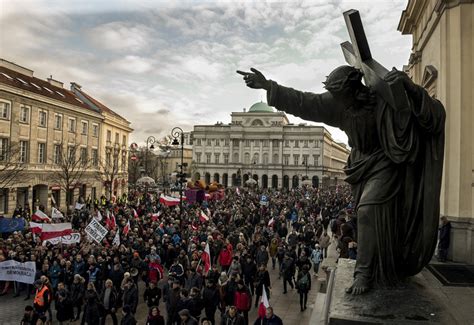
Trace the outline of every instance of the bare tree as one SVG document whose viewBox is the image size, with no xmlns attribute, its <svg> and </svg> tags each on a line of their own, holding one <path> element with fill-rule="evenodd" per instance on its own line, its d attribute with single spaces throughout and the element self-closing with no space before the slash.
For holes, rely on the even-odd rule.
<svg viewBox="0 0 474 325">
<path fill-rule="evenodd" d="M 11 143 L 0 148 L 0 189 L 4 189 L 7 188 L 24 174 L 25 165 L 21 163 L 20 150 L 20 146 L 16 143 Z"/>
<path fill-rule="evenodd" d="M 116 149 L 107 149 L 105 159 L 100 159 L 98 164 L 99 168 L 96 174 L 97 179 L 104 183 L 106 190 L 107 198 L 108 196 L 109 200 L 114 192 L 114 184 L 119 172 L 119 150 L 115 148 Z"/>
<path fill-rule="evenodd" d="M 53 155 L 53 164 L 57 165 L 58 167 L 52 176 L 52 180 L 57 183 L 66 194 L 67 210 L 70 214 L 70 203 L 72 203 L 73 195 L 73 191 L 71 194 L 71 189 L 74 190 L 79 183 L 81 183 L 86 173 L 90 166 L 90 160 L 87 152 L 87 148 L 83 148 L 76 144 L 67 146 L 66 150 L 64 150 L 64 145 L 60 144 L 59 146 L 54 148 L 55 151 Z"/>
</svg>

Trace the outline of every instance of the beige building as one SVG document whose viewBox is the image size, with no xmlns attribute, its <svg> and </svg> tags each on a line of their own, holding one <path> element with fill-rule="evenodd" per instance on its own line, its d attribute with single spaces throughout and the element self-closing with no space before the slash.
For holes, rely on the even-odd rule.
<svg viewBox="0 0 474 325">
<path fill-rule="evenodd" d="M 107 128 L 108 115 L 102 107 L 98 109 L 72 91 L 65 89 L 62 83 L 51 78 L 44 80 L 33 76 L 33 71 L 10 62 L 0 59 L 0 153 L 0 179 L 5 179 L 4 175 L 10 173 L 13 165 L 20 166 L 21 172 L 13 181 L 1 184 L 0 213 L 10 215 L 17 206 L 35 208 L 41 204 L 49 211 L 53 202 L 63 209 L 72 204 L 80 197 L 99 196 L 104 192 L 104 184 L 97 175 L 101 170 L 100 160 L 107 152 L 103 133 Z M 67 171 L 74 176 L 65 184 L 64 176 Z M 127 161 L 125 158 L 125 167 L 125 174 L 127 170 Z M 11 164 L 14 159 L 18 164 Z M 124 129 L 121 124 L 118 129 Z"/>
<path fill-rule="evenodd" d="M 350 151 L 344 145 L 335 142 L 328 131 L 323 126 L 309 126 L 305 124 L 290 124 L 285 112 L 278 112 L 262 102 L 253 105 L 248 112 L 232 112 L 230 124 L 219 123 L 212 125 L 195 126 L 192 134 L 194 178 L 205 180 L 206 184 L 214 180 L 226 186 L 244 185 L 251 177 L 263 188 L 299 187 L 304 179 L 308 179 L 313 186 L 323 185 L 327 186 L 342 182 L 345 177 L 342 169 L 346 162 Z"/>
<path fill-rule="evenodd" d="M 442 188 L 441 193 L 441 214 L 448 217 L 452 225 L 450 256 L 454 261 L 474 264 L 474 258 L 474 109 L 473 105 L 474 73 L 474 0 L 409 0 L 407 7 L 402 14 L 398 29 L 404 34 L 409 34 L 413 36 L 412 52 L 406 70 L 415 82 L 426 88 L 431 95 L 439 99 L 445 106 L 447 111 L 445 156 Z"/>
</svg>

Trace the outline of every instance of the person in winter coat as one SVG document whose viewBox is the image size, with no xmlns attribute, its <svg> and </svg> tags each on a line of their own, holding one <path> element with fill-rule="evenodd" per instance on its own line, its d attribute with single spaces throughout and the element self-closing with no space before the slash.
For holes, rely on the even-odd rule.
<svg viewBox="0 0 474 325">
<path fill-rule="evenodd" d="M 254 293 L 254 287 L 255 277 L 257 273 L 257 266 L 250 255 L 246 255 L 243 263 L 242 266 L 243 279 L 245 284 L 249 289 L 251 294 L 253 295 Z"/>
<path fill-rule="evenodd" d="M 205 309 L 205 313 L 206 317 L 210 320 L 212 324 L 215 324 L 215 313 L 220 302 L 220 298 L 219 291 L 215 284 L 213 280 L 208 280 L 205 287 L 203 288 L 202 293 L 203 304 Z"/>
<path fill-rule="evenodd" d="M 80 319 L 81 310 L 84 303 L 85 287 L 85 280 L 78 274 L 77 273 L 74 277 L 73 284 L 72 282 L 70 293 L 71 297 L 72 308 L 73 306 L 74 320 L 76 321 Z"/>
<path fill-rule="evenodd" d="M 235 306 L 230 306 L 225 314 L 222 316 L 221 321 L 221 325 L 244 325 L 245 323 L 243 316 L 239 315 Z"/>
<path fill-rule="evenodd" d="M 221 266 L 222 271 L 223 271 L 227 272 L 232 262 L 232 251 L 229 250 L 227 246 L 224 246 L 220 252 L 219 254 L 218 261 L 218 262 Z"/>
<path fill-rule="evenodd" d="M 60 325 L 64 322 L 70 321 L 73 317 L 73 313 L 72 306 L 70 299 L 69 294 L 65 287 L 63 282 L 58 283 L 57 291 L 55 297 L 55 306 L 57 313 L 56 317 Z"/>
<path fill-rule="evenodd" d="M 256 297 L 255 302 L 255 308 L 257 308 L 261 295 L 262 297 L 263 291 L 264 286 L 265 288 L 268 299 L 270 298 L 270 292 L 271 286 L 269 273 L 264 265 L 261 265 L 256 275 L 255 282 L 255 290 L 256 288 L 255 297 Z"/>
<path fill-rule="evenodd" d="M 132 313 L 132 310 L 130 306 L 126 305 L 125 305 L 122 310 L 123 317 L 120 324 L 123 325 L 136 325 L 137 323 L 137 322 Z"/>
<path fill-rule="evenodd" d="M 173 324 L 173 322 L 175 322 L 178 317 L 178 303 L 180 299 L 180 290 L 181 292 L 180 284 L 179 280 L 174 280 L 169 291 L 167 293 L 166 298 L 167 320 L 166 324 Z"/>
<path fill-rule="evenodd" d="M 261 245 L 256 254 L 256 262 L 257 266 L 263 265 L 266 266 L 269 260 L 269 255 L 264 245 Z"/>
<path fill-rule="evenodd" d="M 150 308 L 154 306 L 159 306 L 159 303 L 162 296 L 162 292 L 160 288 L 157 286 L 155 282 L 149 282 L 149 287 L 145 290 L 144 295 L 144 301 L 148 304 L 146 305 Z"/>
<path fill-rule="evenodd" d="M 202 310 L 204 306 L 203 301 L 201 297 L 200 291 L 197 287 L 193 287 L 190 291 L 189 298 L 190 296 L 189 307 L 189 311 L 192 317 L 193 317 L 198 321 L 199 321 Z"/>
<path fill-rule="evenodd" d="M 300 298 L 300 303 L 301 311 L 302 311 L 306 310 L 307 306 L 308 293 L 311 289 L 311 277 L 308 271 L 309 271 L 309 268 L 306 264 L 298 274 L 296 284 Z"/>
<path fill-rule="evenodd" d="M 319 239 L 319 244 L 321 248 L 322 252 L 322 258 L 327 258 L 328 256 L 328 248 L 330 244 L 330 239 L 331 239 L 327 232 L 325 230 Z"/>
<path fill-rule="evenodd" d="M 245 321 L 245 325 L 248 325 L 248 313 L 251 308 L 252 301 L 252 297 L 248 288 L 244 285 L 244 281 L 240 279 L 237 283 L 238 286 L 236 292 L 235 291 L 234 305 L 237 309 L 237 311 L 243 315 Z"/>
<path fill-rule="evenodd" d="M 261 318 L 260 317 L 255 320 L 254 325 L 283 325 L 283 323 L 280 317 L 279 317 L 273 313 L 273 309 L 272 307 L 269 307 L 266 309 L 266 313 L 265 317 Z"/>
<path fill-rule="evenodd" d="M 129 306 L 133 315 L 134 313 L 135 315 L 138 304 L 139 297 L 138 294 L 138 289 L 134 282 L 132 278 L 129 278 L 125 286 L 122 302 L 123 302 L 123 306 Z"/>
<path fill-rule="evenodd" d="M 85 306 L 83 315 L 81 325 L 87 324 L 90 325 L 94 325 L 98 324 L 100 320 L 99 297 L 96 291 L 95 287 L 93 283 L 88 283 L 86 292 L 85 293 Z"/>
<path fill-rule="evenodd" d="M 314 276 L 317 276 L 319 271 L 319 267 L 322 260 L 322 253 L 319 245 L 317 243 L 312 251 L 310 258 L 313 265 Z"/>
<path fill-rule="evenodd" d="M 102 291 L 100 298 L 100 302 L 103 307 L 103 311 L 101 319 L 101 324 L 104 325 L 108 314 L 112 319 L 114 325 L 117 325 L 118 323 L 116 315 L 116 309 L 118 301 L 118 295 L 113 284 L 112 280 L 107 279 L 105 283 L 105 287 Z"/>
<path fill-rule="evenodd" d="M 285 253 L 285 258 L 283 259 L 282 266 L 283 285 L 284 290 L 283 294 L 287 294 L 287 283 L 291 285 L 292 290 L 294 287 L 293 282 L 293 278 L 295 271 L 295 264 L 293 258 L 290 257 L 289 253 Z"/>
<path fill-rule="evenodd" d="M 278 240 L 277 238 L 273 238 L 269 246 L 269 254 L 271 258 L 272 262 L 272 269 L 274 270 L 275 268 L 277 256 L 278 246 Z"/>
<path fill-rule="evenodd" d="M 165 322 L 163 316 L 160 315 L 160 312 L 158 307 L 155 306 L 151 308 L 149 314 L 147 318 L 146 325 L 165 325 Z"/>
<path fill-rule="evenodd" d="M 193 317 L 191 315 L 189 311 L 190 310 L 184 309 L 179 312 L 180 322 L 177 323 L 180 325 L 198 325 L 198 321 Z"/>
<path fill-rule="evenodd" d="M 199 273 L 193 268 L 192 268 L 187 271 L 187 274 L 184 287 L 188 290 L 190 291 L 193 287 L 196 287 L 200 289 L 202 288 L 203 280 L 202 275 Z"/>
<path fill-rule="evenodd" d="M 237 275 L 240 277 L 242 273 L 242 267 L 240 261 L 239 263 L 239 258 L 238 256 L 234 256 L 231 264 L 229 268 L 228 273 L 230 275 Z"/>
</svg>

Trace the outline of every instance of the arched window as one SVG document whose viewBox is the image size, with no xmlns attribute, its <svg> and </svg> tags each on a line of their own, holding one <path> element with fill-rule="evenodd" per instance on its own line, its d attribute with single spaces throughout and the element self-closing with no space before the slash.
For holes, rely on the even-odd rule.
<svg viewBox="0 0 474 325">
<path fill-rule="evenodd" d="M 244 156 L 244 163 L 246 164 L 250 164 L 250 153 L 245 153 Z"/>
<path fill-rule="evenodd" d="M 262 164 L 264 165 L 268 165 L 269 161 L 268 160 L 268 153 L 264 153 L 263 155 L 263 159 Z"/>
<path fill-rule="evenodd" d="M 279 156 L 276 152 L 273 156 L 273 164 L 278 164 L 279 162 Z"/>
<path fill-rule="evenodd" d="M 257 164 L 259 164 L 260 163 L 259 158 L 259 154 L 257 153 L 255 153 L 253 157 L 252 163 Z"/>
<path fill-rule="evenodd" d="M 256 119 L 252 121 L 251 125 L 254 126 L 263 126 L 263 122 L 259 119 Z"/>
<path fill-rule="evenodd" d="M 233 155 L 233 161 L 231 162 L 235 163 L 239 163 L 240 162 L 239 159 L 239 155 L 236 151 Z"/>
</svg>

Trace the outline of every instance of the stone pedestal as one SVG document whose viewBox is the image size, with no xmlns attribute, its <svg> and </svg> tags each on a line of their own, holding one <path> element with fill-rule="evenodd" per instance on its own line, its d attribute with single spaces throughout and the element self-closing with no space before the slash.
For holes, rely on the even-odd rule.
<svg viewBox="0 0 474 325">
<path fill-rule="evenodd" d="M 326 313 L 325 317 L 326 324 L 335 325 L 376 324 L 401 324 L 405 325 L 414 324 L 456 324 L 455 319 L 448 312 L 442 301 L 438 300 L 436 295 L 422 277 L 416 276 L 412 277 L 404 284 L 396 288 L 384 289 L 374 289 L 368 293 L 358 296 L 354 296 L 346 293 L 345 289 L 351 285 L 355 264 L 354 260 L 340 259 L 332 281 L 328 287 L 328 291 L 326 302 Z"/>
</svg>

